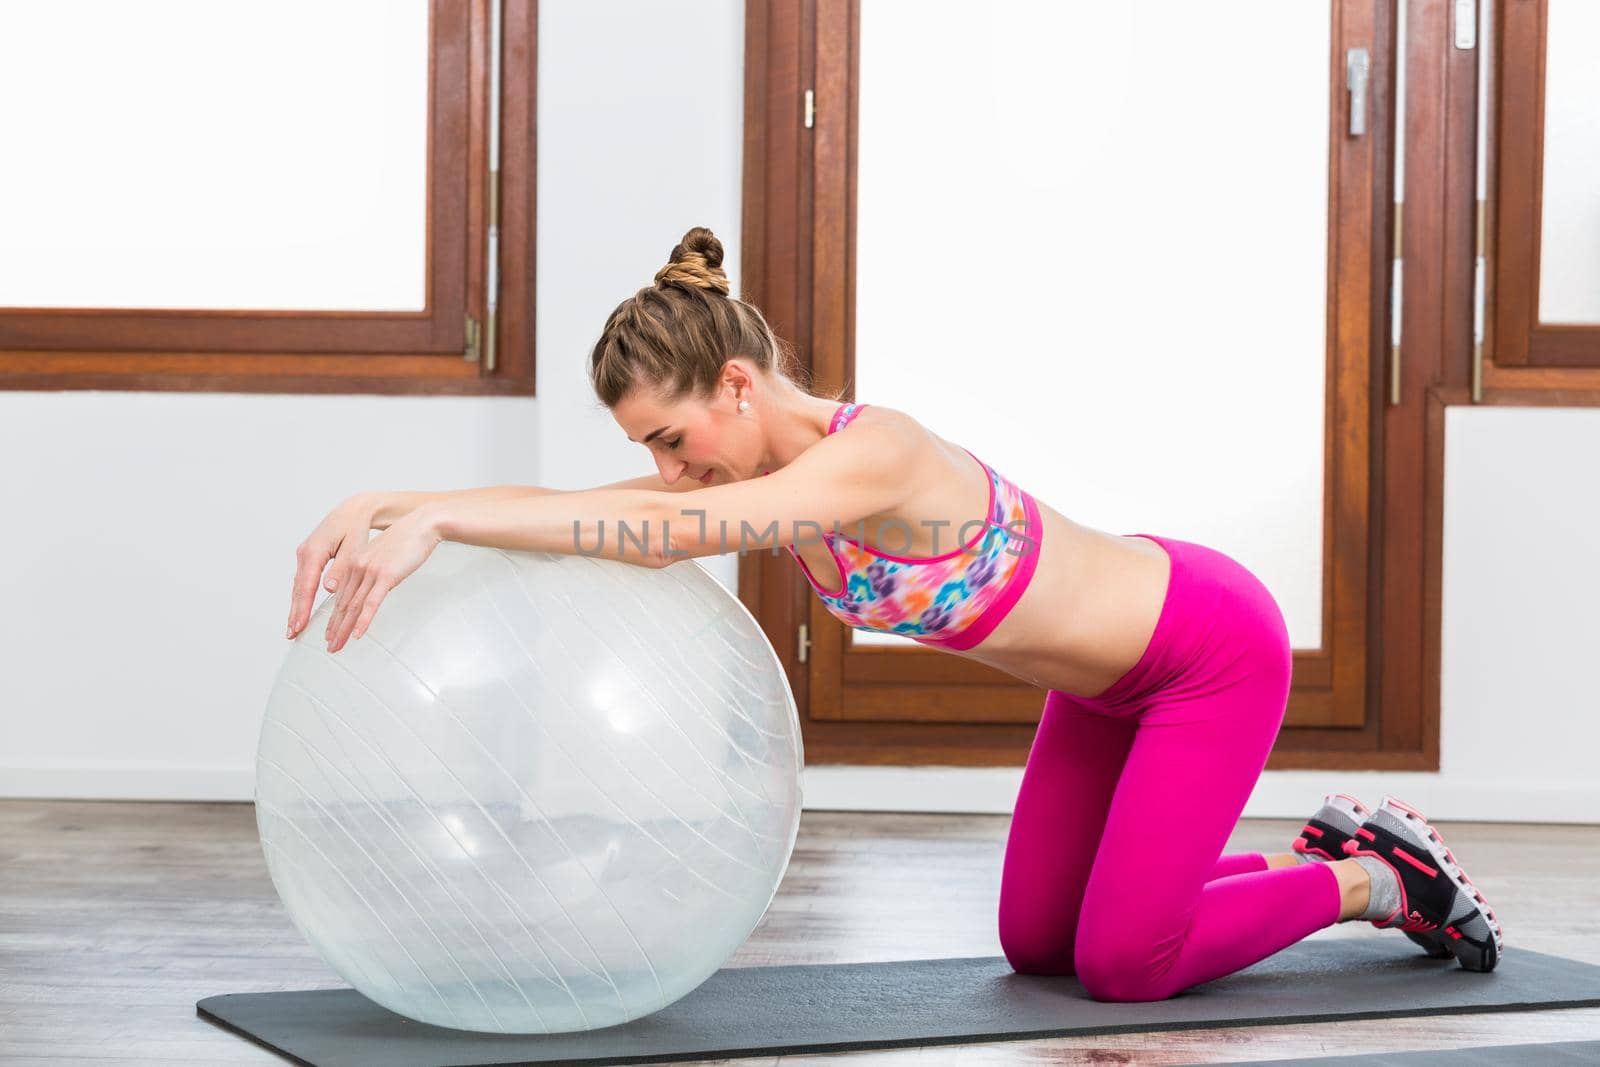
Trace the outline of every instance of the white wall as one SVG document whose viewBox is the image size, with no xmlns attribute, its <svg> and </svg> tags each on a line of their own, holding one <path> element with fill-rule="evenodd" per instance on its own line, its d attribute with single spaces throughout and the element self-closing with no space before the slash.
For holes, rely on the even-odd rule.
<svg viewBox="0 0 1600 1067">
<path fill-rule="evenodd" d="M 282 654 L 294 548 L 330 506 L 356 489 L 535 480 L 538 472 L 535 403 L 515 400 L 85 393 L 0 393 L 0 491 L 5 517 L 0 524 L 0 795 L 248 796 L 253 749 L 267 690 Z"/>
<path fill-rule="evenodd" d="M 248 798 L 257 725 L 280 655 L 293 546 L 331 503 L 358 487 L 443 487 L 523 480 L 569 488 L 641 472 L 648 462 L 592 401 L 583 362 L 606 311 L 648 279 L 685 227 L 709 224 L 738 252 L 742 7 L 737 1 L 544 0 L 540 27 L 539 398 L 527 400 L 0 392 L 0 795 L 201 798 Z M 1600 501 L 1592 490 L 1591 456 L 1600 455 L 1600 410 L 1451 408 L 1447 420 L 1444 587 L 1442 771 L 1438 774 L 1267 773 L 1248 813 L 1301 817 L 1325 790 L 1352 789 L 1374 800 L 1390 789 L 1444 818 L 1600 821 L 1593 753 L 1600 749 L 1600 704 L 1591 675 L 1600 637 L 1593 604 L 1600 603 Z M 806 774 L 807 807 L 1010 811 L 1018 770 L 814 768 Z"/>
</svg>

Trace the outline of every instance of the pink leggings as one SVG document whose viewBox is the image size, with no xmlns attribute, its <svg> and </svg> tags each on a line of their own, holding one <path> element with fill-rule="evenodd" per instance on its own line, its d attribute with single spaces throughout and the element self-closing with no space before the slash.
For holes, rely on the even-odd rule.
<svg viewBox="0 0 1600 1067">
<path fill-rule="evenodd" d="M 1323 862 L 1268 871 L 1262 854 L 1221 854 L 1265 762 L 1285 712 L 1291 669 L 1290 647 L 1281 613 L 1265 587 L 1238 562 L 1197 544 L 1152 537 L 1171 557 L 1171 577 L 1155 631 L 1138 664 L 1095 699 L 1049 691 L 1023 777 L 1005 853 L 998 930 L 1007 960 L 1020 973 L 1075 974 L 1093 999 L 1118 1001 L 1156 1000 L 1241 969 L 1338 920 L 1340 897 L 1336 877 Z"/>
</svg>

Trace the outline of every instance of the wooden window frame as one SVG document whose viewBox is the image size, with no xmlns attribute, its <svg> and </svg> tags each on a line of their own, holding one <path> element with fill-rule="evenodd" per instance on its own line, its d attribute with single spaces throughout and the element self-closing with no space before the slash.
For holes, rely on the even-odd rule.
<svg viewBox="0 0 1600 1067">
<path fill-rule="evenodd" d="M 1476 354 L 1476 401 L 1491 404 L 1584 406 L 1600 404 L 1600 325 L 1540 324 L 1537 316 L 1541 253 L 1544 99 L 1548 0 L 1495 0 L 1489 96 L 1492 105 L 1487 141 L 1491 192 L 1485 198 L 1482 238 L 1485 257 L 1484 346 Z"/>
<path fill-rule="evenodd" d="M 60 309 L 0 309 L 0 390 L 100 390 L 493 395 L 532 395 L 534 378 L 535 117 L 537 0 L 505 0 L 501 24 L 502 66 L 499 221 L 499 293 L 494 368 L 466 357 L 466 317 L 486 322 L 486 267 L 489 199 L 488 150 L 490 0 L 431 0 L 430 23 L 426 307 L 418 312 Z"/>
<path fill-rule="evenodd" d="M 1451 50 L 1448 0 L 1411 0 L 1408 68 L 1419 86 L 1447 82 L 1451 97 L 1449 137 L 1440 98 L 1421 91 L 1408 94 L 1408 185 L 1417 197 L 1433 197 L 1433 210 L 1405 212 L 1405 248 L 1425 251 L 1404 273 L 1406 359 L 1399 367 L 1400 403 L 1375 398 L 1371 448 L 1372 490 L 1366 688 L 1368 713 L 1359 727 L 1284 727 L 1269 767 L 1437 770 L 1439 754 L 1439 605 L 1444 407 L 1452 398 L 1438 372 L 1446 344 L 1459 344 L 1461 322 L 1471 338 L 1472 256 L 1453 262 L 1448 295 L 1442 295 L 1443 264 L 1430 254 L 1457 220 L 1458 204 L 1425 185 L 1458 147 L 1461 96 L 1475 117 L 1476 53 Z M 833 262 L 846 255 L 842 225 L 814 235 L 812 220 L 819 211 L 836 210 L 846 194 L 814 182 L 816 154 L 849 152 L 836 125 L 804 129 L 802 93 L 819 82 L 818 67 L 846 62 L 851 41 L 830 29 L 839 18 L 818 19 L 818 8 L 836 8 L 850 0 L 746 0 L 744 295 L 766 311 L 777 332 L 793 341 L 803 364 L 810 366 L 819 341 L 811 333 L 849 329 L 849 305 L 813 307 L 818 259 Z M 828 722 L 801 715 L 808 763 L 1014 765 L 1024 762 L 1036 727 L 1031 723 Z M 740 595 L 773 640 L 803 709 L 815 696 L 795 633 L 809 618 L 809 589 L 788 561 L 752 553 L 740 559 Z M 1358 0 L 1348 9 L 1383 33 L 1394 34 L 1396 8 L 1386 0 Z M 1377 313 L 1373 357 L 1387 371 L 1386 315 Z M 1465 316 L 1458 304 L 1461 265 L 1467 278 Z M 1393 253 L 1392 237 L 1376 249 L 1384 267 Z M 1382 205 L 1386 212 L 1394 198 L 1386 175 Z M 934 682 L 967 664 L 941 666 Z M 1387 296 L 1375 292 L 1373 308 L 1387 310 Z M 1382 372 L 1372 376 L 1375 389 L 1389 380 Z M 1475 132 L 1468 123 L 1468 149 L 1475 149 Z M 1391 84 L 1374 90 L 1391 100 Z M 842 104 L 818 98 L 818 108 Z M 1468 182 L 1476 174 L 1469 151 Z"/>
</svg>

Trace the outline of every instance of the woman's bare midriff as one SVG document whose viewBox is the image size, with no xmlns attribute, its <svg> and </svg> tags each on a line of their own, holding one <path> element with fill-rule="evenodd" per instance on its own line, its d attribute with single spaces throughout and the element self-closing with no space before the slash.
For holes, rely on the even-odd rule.
<svg viewBox="0 0 1600 1067">
<path fill-rule="evenodd" d="M 1171 562 L 1162 546 L 1143 537 L 1110 535 L 1075 523 L 1040 503 L 1044 531 L 1036 570 L 1022 597 L 990 635 L 977 648 L 957 654 L 986 663 L 1038 687 L 1086 697 L 1100 695 L 1139 662 L 1155 630 L 1165 598 Z"/>
</svg>

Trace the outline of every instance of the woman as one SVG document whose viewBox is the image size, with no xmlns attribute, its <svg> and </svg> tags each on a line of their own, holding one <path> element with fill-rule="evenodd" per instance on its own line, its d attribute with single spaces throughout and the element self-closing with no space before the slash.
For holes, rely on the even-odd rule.
<svg viewBox="0 0 1600 1067">
<path fill-rule="evenodd" d="M 308 622 L 319 576 L 337 597 L 326 635 L 330 653 L 363 635 L 387 592 L 415 570 L 442 539 L 508 549 L 595 554 L 656 568 L 686 558 L 786 543 L 830 611 L 853 626 L 904 634 L 928 646 L 990 664 L 1048 692 L 1018 798 L 1005 857 L 999 919 L 1001 945 L 1015 970 L 1076 976 L 1096 999 L 1155 1000 L 1240 969 L 1340 920 L 1362 919 L 1402 929 L 1431 952 L 1483 971 L 1495 965 L 1500 934 L 1492 914 L 1423 819 L 1392 800 L 1374 814 L 1343 798 L 1330 798 L 1289 853 L 1221 855 L 1263 765 L 1285 712 L 1292 660 L 1283 619 L 1269 592 L 1239 564 L 1208 548 L 1155 536 L 1112 536 L 1073 523 L 967 453 L 894 409 L 813 396 L 782 373 L 778 343 L 757 309 L 731 297 L 719 240 L 702 227 L 688 232 L 652 284 L 610 314 L 590 361 L 595 390 L 629 438 L 652 451 L 658 474 L 575 493 L 512 486 L 450 493 L 362 494 L 336 509 L 300 548 L 287 633 L 293 638 Z"/>
</svg>

